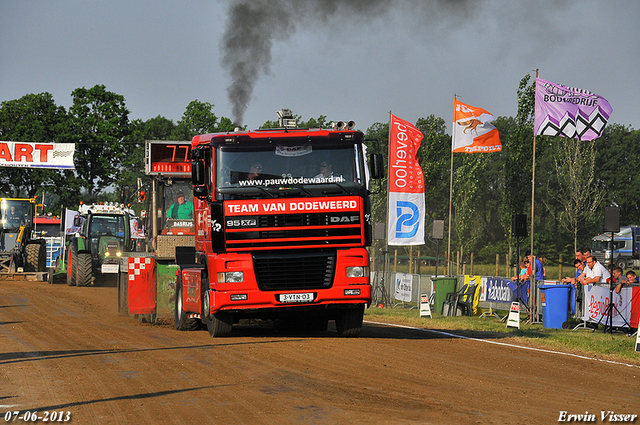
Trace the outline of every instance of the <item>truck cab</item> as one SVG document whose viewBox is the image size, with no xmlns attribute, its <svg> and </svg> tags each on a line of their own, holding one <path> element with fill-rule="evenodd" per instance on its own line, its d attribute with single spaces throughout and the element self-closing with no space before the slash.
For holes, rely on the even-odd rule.
<svg viewBox="0 0 640 425">
<path fill-rule="evenodd" d="M 368 247 L 372 238 L 371 208 L 368 189 L 368 170 L 365 160 L 364 135 L 344 125 L 334 130 L 288 128 L 201 135 L 194 138 L 191 149 L 196 238 L 195 248 L 183 250 L 179 263 L 181 267 L 176 296 L 176 329 L 194 328 L 193 320 L 200 317 L 214 337 L 230 333 L 232 323 L 240 318 L 284 319 L 308 324 L 311 329 L 326 328 L 328 320 L 335 320 L 338 333 L 343 336 L 357 336 L 361 328 L 364 309 L 371 301 Z M 375 178 L 381 177 L 381 157 L 377 156 Z"/>
<path fill-rule="evenodd" d="M 620 231 L 613 233 L 613 250 L 612 252 L 611 232 L 597 235 L 592 238 L 592 253 L 600 263 L 608 267 L 612 260 L 615 265 L 624 269 L 631 267 L 640 267 L 640 226 L 634 225 L 620 226 Z"/>
</svg>

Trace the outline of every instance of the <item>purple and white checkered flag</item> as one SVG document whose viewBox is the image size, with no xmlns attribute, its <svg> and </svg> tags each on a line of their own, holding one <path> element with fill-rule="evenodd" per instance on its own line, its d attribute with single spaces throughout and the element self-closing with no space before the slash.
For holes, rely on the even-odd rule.
<svg viewBox="0 0 640 425">
<path fill-rule="evenodd" d="M 577 138 L 581 140 L 592 140 L 601 136 L 605 126 L 613 110 L 607 100 L 586 90 L 568 87 L 537 78 L 535 92 L 535 107 L 534 130 L 536 135 L 560 136 L 564 137 Z"/>
</svg>

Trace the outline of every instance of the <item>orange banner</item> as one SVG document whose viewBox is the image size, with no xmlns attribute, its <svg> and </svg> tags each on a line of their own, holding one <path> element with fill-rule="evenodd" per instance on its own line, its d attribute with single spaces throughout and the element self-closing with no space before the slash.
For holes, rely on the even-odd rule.
<svg viewBox="0 0 640 425">
<path fill-rule="evenodd" d="M 494 152 L 501 151 L 502 147 L 497 129 L 491 123 L 494 119 L 492 114 L 481 108 L 472 107 L 461 102 L 454 98 L 453 131 L 453 141 L 452 146 L 453 152 L 473 153 L 478 152 Z"/>
</svg>

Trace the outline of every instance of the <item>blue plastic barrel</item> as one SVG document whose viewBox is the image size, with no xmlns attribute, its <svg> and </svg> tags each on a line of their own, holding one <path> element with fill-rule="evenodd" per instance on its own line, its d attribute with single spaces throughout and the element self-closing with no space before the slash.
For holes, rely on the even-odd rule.
<svg viewBox="0 0 640 425">
<path fill-rule="evenodd" d="M 542 285 L 537 288 L 541 290 L 541 297 L 543 320 L 543 327 L 553 329 L 562 329 L 562 324 L 568 321 L 569 303 L 569 297 L 571 285 L 567 284 L 562 284 L 560 285 Z"/>
</svg>

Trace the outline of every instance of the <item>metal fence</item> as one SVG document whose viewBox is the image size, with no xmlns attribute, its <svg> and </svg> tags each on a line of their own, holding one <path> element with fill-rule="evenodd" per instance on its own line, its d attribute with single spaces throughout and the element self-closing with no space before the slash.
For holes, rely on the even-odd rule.
<svg viewBox="0 0 640 425">
<path fill-rule="evenodd" d="M 431 298 L 433 292 L 433 285 L 432 276 L 428 275 L 398 273 L 394 272 L 371 272 L 371 282 L 373 289 L 372 301 L 373 305 L 400 306 L 411 307 L 419 304 L 420 296 L 426 294 Z"/>
</svg>

